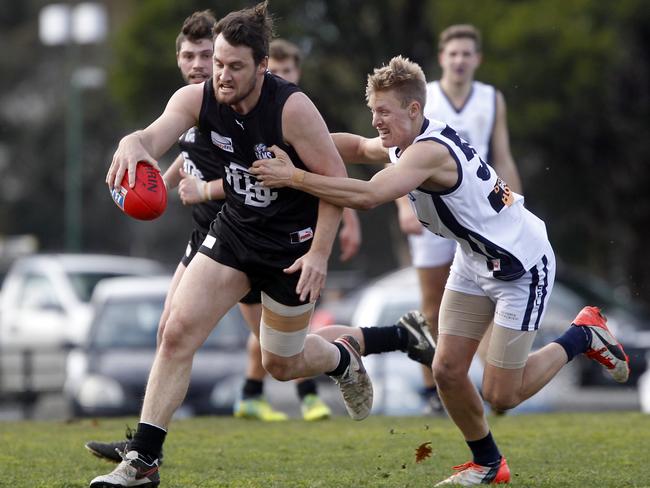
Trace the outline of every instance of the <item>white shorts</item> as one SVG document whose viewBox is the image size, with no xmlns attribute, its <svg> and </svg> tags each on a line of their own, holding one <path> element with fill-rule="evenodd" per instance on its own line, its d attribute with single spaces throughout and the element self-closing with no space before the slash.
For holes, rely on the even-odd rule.
<svg viewBox="0 0 650 488">
<path fill-rule="evenodd" d="M 422 234 L 409 234 L 408 239 L 412 259 L 412 263 L 415 268 L 425 268 L 438 267 L 449 264 L 452 262 L 456 248 L 456 241 L 441 237 L 425 229 Z"/>
<path fill-rule="evenodd" d="M 555 275 L 555 257 L 550 245 L 538 263 L 517 280 L 505 281 L 476 273 L 468 261 L 471 259 L 461 252 L 457 253 L 452 266 L 449 278 L 445 287 L 451 290 L 472 295 L 486 296 L 495 303 L 495 313 L 494 320 L 495 324 L 511 329 L 526 331 L 537 330 L 544 316 L 553 287 Z"/>
</svg>

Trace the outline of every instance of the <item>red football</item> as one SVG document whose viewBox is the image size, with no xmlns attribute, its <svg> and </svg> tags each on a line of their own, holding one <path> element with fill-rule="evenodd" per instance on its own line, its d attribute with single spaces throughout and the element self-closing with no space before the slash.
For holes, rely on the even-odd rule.
<svg viewBox="0 0 650 488">
<path fill-rule="evenodd" d="M 118 190 L 114 189 L 111 190 L 112 197 L 117 206 L 128 215 L 136 219 L 143 220 L 152 220 L 163 214 L 167 204 L 167 192 L 160 172 L 146 162 L 138 162 L 136 168 L 136 179 L 134 188 L 129 188 L 128 183 L 128 171 L 125 173 L 120 186 Z"/>
</svg>

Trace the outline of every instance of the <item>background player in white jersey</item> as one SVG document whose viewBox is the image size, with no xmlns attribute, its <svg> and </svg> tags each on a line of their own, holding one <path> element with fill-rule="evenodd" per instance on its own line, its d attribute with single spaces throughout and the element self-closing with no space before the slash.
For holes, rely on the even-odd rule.
<svg viewBox="0 0 650 488">
<path fill-rule="evenodd" d="M 552 379 L 563 366 L 577 354 L 583 353 L 602 364 L 616 381 L 626 381 L 629 373 L 627 358 L 596 307 L 585 307 L 564 334 L 555 341 L 532 353 L 530 349 L 553 286 L 554 258 L 544 223 L 524 207 L 522 196 L 513 192 L 459 135 L 445 123 L 425 119 L 423 110 L 426 94 L 424 74 L 418 65 L 398 56 L 368 77 L 366 95 L 372 114 L 372 124 L 379 132 L 379 138 L 368 139 L 350 134 L 336 135 L 335 142 L 345 161 L 385 162 L 388 148 L 392 164 L 373 176 L 370 181 L 322 176 L 295 168 L 287 154 L 274 146 L 275 159 L 255 161 L 252 172 L 270 188 L 287 186 L 305 191 L 337 205 L 368 209 L 408 194 L 420 220 L 428 230 L 456 241 L 458 246 L 441 305 L 439 339 L 432 367 L 440 395 L 450 416 L 461 431 L 473 456 L 472 461 L 456 467 L 456 473 L 437 485 L 460 484 L 465 486 L 510 482 L 509 468 L 492 437 L 478 392 L 467 376 L 470 363 L 486 330 L 493 323 L 482 386 L 484 399 L 500 410 L 512 408 L 533 395 Z"/>
<path fill-rule="evenodd" d="M 474 76 L 482 60 L 482 44 L 480 32 L 472 25 L 460 24 L 447 27 L 439 34 L 438 61 L 442 72 L 440 80 L 428 83 L 424 115 L 428 118 L 442 121 L 454 128 L 461 138 L 469 142 L 483 160 L 492 166 L 514 192 L 522 193 L 519 175 L 510 150 L 505 101 L 502 93 L 492 86 L 475 80 Z M 407 235 L 413 264 L 417 271 L 421 294 L 422 312 L 430 325 L 432 336 L 437 339 L 440 303 L 456 247 L 455 242 L 425 231 L 412 209 L 407 198 L 397 199 L 398 215 L 401 230 Z M 434 411 L 442 409 L 430 368 L 423 367 L 424 388 L 423 395 L 428 401 L 428 407 Z M 485 360 L 486 344 L 484 340 L 479 348 L 480 357 Z"/>
</svg>

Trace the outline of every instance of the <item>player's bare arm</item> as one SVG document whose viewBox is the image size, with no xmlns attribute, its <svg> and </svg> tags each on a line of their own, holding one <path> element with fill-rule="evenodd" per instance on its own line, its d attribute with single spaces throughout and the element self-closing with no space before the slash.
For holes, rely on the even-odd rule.
<svg viewBox="0 0 650 488">
<path fill-rule="evenodd" d="M 290 96 L 285 104 L 282 115 L 283 135 L 286 142 L 292 145 L 309 170 L 322 175 L 346 176 L 344 164 L 337 152 L 326 125 L 319 112 L 307 96 L 301 93 L 295 93 Z M 319 204 L 318 219 L 314 238 L 309 252 L 285 271 L 290 272 L 301 270 L 301 276 L 296 290 L 302 300 L 316 301 L 324 284 L 327 271 L 327 263 L 341 218 L 342 209 L 322 201 Z"/>
<path fill-rule="evenodd" d="M 355 134 L 345 133 L 333 133 L 331 136 L 341 157 L 346 164 L 356 163 L 377 164 L 386 164 L 390 162 L 388 151 L 381 143 L 380 137 L 370 138 L 366 138 Z"/>
<path fill-rule="evenodd" d="M 400 229 L 404 234 L 413 235 L 421 235 L 424 231 L 424 227 L 418 219 L 407 197 L 405 196 L 397 199 L 395 201 L 398 213 L 398 220 Z"/>
<path fill-rule="evenodd" d="M 362 240 L 361 228 L 358 216 L 355 210 L 347 207 L 343 209 L 341 228 L 338 235 L 341 253 L 339 258 L 341 262 L 346 262 L 357 254 L 360 248 Z"/>
<path fill-rule="evenodd" d="M 495 125 L 493 131 L 491 142 L 493 158 L 492 164 L 496 172 L 508 185 L 510 189 L 518 193 L 522 194 L 523 190 L 518 170 L 510 150 L 509 137 L 507 122 L 507 111 L 504 97 L 501 92 L 497 92 L 496 103 Z"/>
<path fill-rule="evenodd" d="M 177 187 L 182 177 L 181 173 L 183 164 L 183 157 L 179 154 L 165 172 L 163 176 L 163 180 L 167 189 L 172 189 Z"/>
<path fill-rule="evenodd" d="M 181 134 L 197 123 L 203 95 L 202 84 L 186 86 L 178 90 L 170 99 L 163 113 L 151 124 L 144 130 L 137 131 L 122 138 L 116 151 L 106 177 L 106 182 L 111 188 L 120 183 L 127 169 L 129 170 L 129 186 L 133 187 L 135 183 L 135 167 L 138 161 L 145 161 L 159 169 L 156 161 L 177 141 Z"/>
</svg>

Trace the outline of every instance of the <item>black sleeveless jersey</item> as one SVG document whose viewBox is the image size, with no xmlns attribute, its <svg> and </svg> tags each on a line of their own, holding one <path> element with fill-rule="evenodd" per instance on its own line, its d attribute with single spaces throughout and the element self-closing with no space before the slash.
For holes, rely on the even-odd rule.
<svg viewBox="0 0 650 488">
<path fill-rule="evenodd" d="M 270 189 L 262 186 L 248 170 L 255 160 L 273 157 L 267 148 L 276 144 L 288 153 L 296 167 L 306 169 L 293 147 L 284 143 L 282 128 L 282 113 L 285 102 L 290 95 L 301 90 L 297 86 L 267 72 L 265 76 L 259 101 L 249 113 L 244 115 L 239 114 L 226 105 L 218 103 L 215 97 L 212 78 L 204 82 L 204 92 L 199 121 L 200 130 L 209 136 L 219 159 L 223 161 L 226 202 L 215 223 L 215 227 L 224 226 L 248 247 L 272 254 L 288 252 L 292 254 L 307 252 L 317 223 L 318 199 L 306 193 L 290 188 Z"/>
<path fill-rule="evenodd" d="M 218 160 L 209 138 L 204 135 L 197 127 L 193 127 L 181 136 L 179 140 L 179 146 L 183 160 L 183 170 L 187 173 L 207 182 L 213 180 L 223 178 L 223 166 Z M 206 234 L 212 222 L 224 204 L 224 200 L 213 200 L 192 205 L 192 216 L 195 227 Z"/>
</svg>

